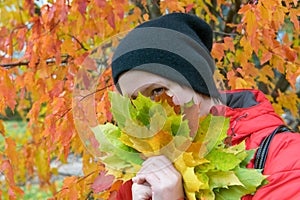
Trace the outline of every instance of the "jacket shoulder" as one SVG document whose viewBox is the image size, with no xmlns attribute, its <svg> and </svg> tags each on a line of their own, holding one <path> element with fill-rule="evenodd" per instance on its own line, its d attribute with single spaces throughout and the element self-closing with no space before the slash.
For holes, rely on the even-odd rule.
<svg viewBox="0 0 300 200">
<path fill-rule="evenodd" d="M 300 184 L 299 186 L 300 178 L 300 155 L 299 151 L 300 143 L 300 133 L 283 132 L 285 133 L 276 134 L 273 139 L 269 147 L 266 163 L 264 170 L 264 174 L 267 176 L 268 184 L 259 189 L 253 197 L 253 200 L 260 199 L 278 199 L 283 200 L 296 199 L 300 199 Z"/>
<path fill-rule="evenodd" d="M 300 155 L 299 151 L 300 143 L 300 133 L 284 132 L 282 133 L 276 134 L 271 143 L 269 149 L 268 156 L 266 161 L 265 172 L 267 174 L 271 174 L 281 172 L 283 171 L 300 170 Z"/>
</svg>

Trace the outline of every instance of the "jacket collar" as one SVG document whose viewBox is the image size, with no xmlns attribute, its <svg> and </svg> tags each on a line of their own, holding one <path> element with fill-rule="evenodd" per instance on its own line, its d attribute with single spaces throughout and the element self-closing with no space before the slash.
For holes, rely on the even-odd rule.
<svg viewBox="0 0 300 200">
<path fill-rule="evenodd" d="M 283 124 L 283 120 L 275 113 L 273 107 L 269 101 L 261 91 L 257 90 L 250 90 L 244 89 L 242 90 L 227 91 L 223 93 L 226 105 L 219 105 L 212 107 L 210 112 L 214 115 L 219 116 L 224 116 L 230 118 L 230 126 L 228 130 L 228 136 L 232 136 L 232 145 L 237 144 L 246 139 L 247 144 L 247 139 L 255 135 L 247 146 L 249 148 L 254 148 L 258 146 L 263 138 L 272 132 L 279 125 Z"/>
</svg>

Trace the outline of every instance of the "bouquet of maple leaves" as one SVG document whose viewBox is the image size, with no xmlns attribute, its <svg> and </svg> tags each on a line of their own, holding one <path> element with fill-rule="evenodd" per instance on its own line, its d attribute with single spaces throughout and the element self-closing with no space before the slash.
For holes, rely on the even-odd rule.
<svg viewBox="0 0 300 200">
<path fill-rule="evenodd" d="M 191 200 L 202 199 L 239 199 L 244 195 L 253 193 L 261 186 L 266 183 L 265 178 L 258 170 L 245 168 L 254 154 L 255 150 L 246 151 L 244 142 L 234 146 L 227 146 L 224 142 L 229 124 L 229 120 L 224 117 L 208 115 L 199 119 L 199 127 L 197 133 L 191 137 L 188 121 L 184 119 L 184 115 L 180 114 L 180 107 L 173 104 L 171 98 L 164 94 L 154 101 L 140 94 L 133 100 L 114 92 L 109 93 L 112 114 L 116 124 L 108 123 L 91 128 L 100 144 L 99 151 L 106 153 L 102 158 L 102 162 L 105 163 L 109 174 L 113 174 L 116 180 L 127 180 L 134 177 L 136 172 L 140 169 L 143 162 L 147 157 L 158 155 L 164 155 L 172 161 L 175 167 L 182 175 L 184 188 L 187 199 Z"/>
</svg>

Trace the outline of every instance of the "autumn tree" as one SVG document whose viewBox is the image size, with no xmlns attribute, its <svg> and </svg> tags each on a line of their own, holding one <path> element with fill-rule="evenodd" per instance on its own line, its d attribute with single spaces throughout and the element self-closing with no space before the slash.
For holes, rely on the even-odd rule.
<svg viewBox="0 0 300 200">
<path fill-rule="evenodd" d="M 109 184 L 113 178 L 105 173 L 105 167 L 96 157 L 97 153 L 92 153 L 85 148 L 86 144 L 80 139 L 75 122 L 72 104 L 81 102 L 92 94 L 84 93 L 74 101 L 74 91 L 76 87 L 76 78 L 85 81 L 90 77 L 86 73 L 95 70 L 91 65 L 87 68 L 84 62 L 94 62 L 88 58 L 96 48 L 106 43 L 107 39 L 131 29 L 140 23 L 167 13 L 176 12 L 189 12 L 203 18 L 213 27 L 215 41 L 212 52 L 219 70 L 216 74 L 216 79 L 225 83 L 224 89 L 257 88 L 265 93 L 279 115 L 289 112 L 293 119 L 290 124 L 295 130 L 299 125 L 299 102 L 300 91 L 295 82 L 300 75 L 299 46 L 299 2 L 295 0 L 255 0 L 251 1 L 239 0 L 232 1 L 218 0 L 207 1 L 183 0 L 148 1 L 144 0 L 127 1 L 123 0 L 51 0 L 42 2 L 30 0 L 0 0 L 0 112 L 1 116 L 0 127 L 1 136 L 5 144 L 0 152 L 1 185 L 0 198 L 7 199 L 21 198 L 25 191 L 20 187 L 30 185 L 33 178 L 38 177 L 40 187 L 53 193 L 53 198 L 64 199 L 113 198 L 117 189 L 121 182 L 116 182 L 113 186 Z M 99 124 L 111 120 L 106 89 L 113 90 L 114 87 L 110 78 L 110 69 L 104 71 L 94 94 L 95 110 L 85 111 L 97 117 Z M 65 162 L 70 152 L 82 156 L 84 177 L 69 176 L 64 178 L 62 187 L 58 187 L 50 178 L 57 174 L 57 169 L 50 167 L 50 160 L 58 160 Z M 17 114 L 27 125 L 25 134 L 17 138 L 10 135 L 3 125 L 4 121 L 11 120 Z"/>
</svg>

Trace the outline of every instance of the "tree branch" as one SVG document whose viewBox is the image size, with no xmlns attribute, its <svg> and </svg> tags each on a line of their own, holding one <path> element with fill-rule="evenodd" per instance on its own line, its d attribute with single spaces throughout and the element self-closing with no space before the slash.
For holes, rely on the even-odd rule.
<svg viewBox="0 0 300 200">
<path fill-rule="evenodd" d="M 95 91 L 84 96 L 82 96 L 82 98 L 78 101 L 81 102 L 88 97 L 92 95 L 98 93 L 96 92 L 100 92 L 107 88 L 112 86 L 112 84 L 111 84 L 109 85 L 108 85 L 102 88 L 95 90 Z M 66 110 L 65 111 L 62 115 L 59 116 L 56 121 L 57 121 L 62 118 L 72 110 L 72 107 L 71 107 Z"/>
<path fill-rule="evenodd" d="M 74 40 L 75 38 L 75 40 L 80 46 L 80 47 L 86 51 L 88 51 L 88 50 L 83 44 L 83 43 L 78 40 L 74 35 L 68 34 L 68 36 L 72 37 Z"/>
<path fill-rule="evenodd" d="M 9 63 L 1 64 L 0 62 L 0 67 L 2 67 L 6 69 L 11 69 L 15 67 L 26 66 L 28 66 L 30 62 L 31 61 L 21 61 L 19 62 Z M 65 59 L 61 61 L 61 64 L 65 64 L 69 63 L 69 59 L 73 57 L 70 56 L 68 55 L 66 55 L 62 57 L 65 57 Z M 46 60 L 46 63 L 47 65 L 56 63 L 56 59 L 52 58 L 50 58 Z M 39 61 L 34 64 L 37 65 L 41 62 Z"/>
<path fill-rule="evenodd" d="M 84 96 L 80 99 L 80 102 L 84 100 L 86 98 L 92 95 L 98 93 L 96 92 L 100 92 L 107 88 L 112 86 L 112 84 L 111 84 L 109 85 L 108 85 L 102 88 L 98 89 L 91 93 Z"/>
<path fill-rule="evenodd" d="M 21 62 L 12 63 L 0 64 L 0 67 L 7 68 L 5 69 L 9 69 L 19 66 L 24 66 L 25 64 L 25 66 L 29 64 L 29 61 L 19 61 Z"/>
</svg>

